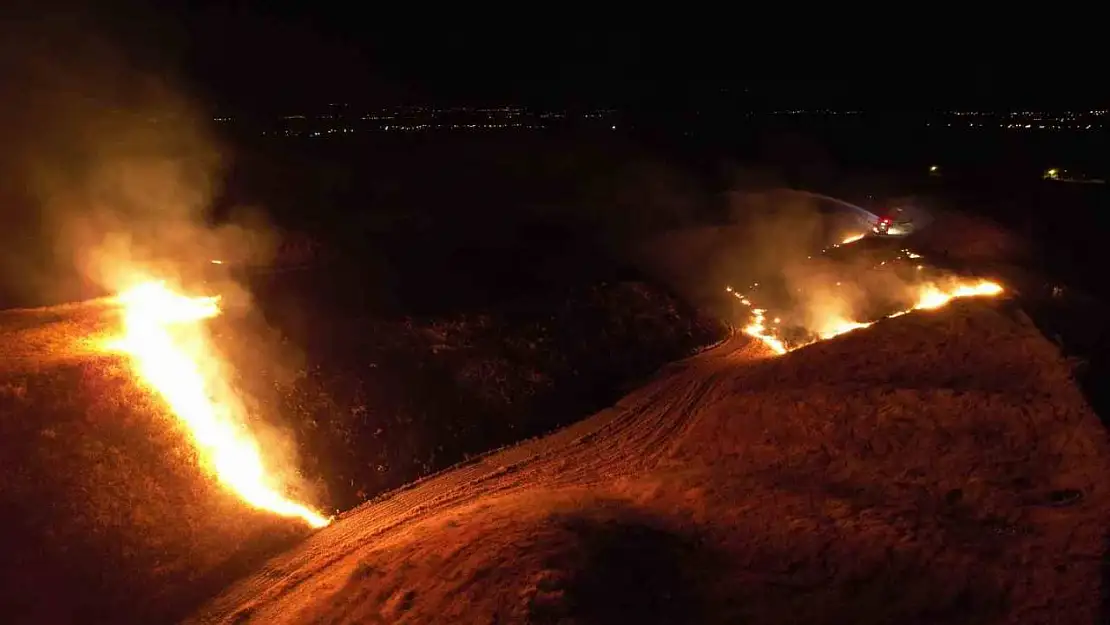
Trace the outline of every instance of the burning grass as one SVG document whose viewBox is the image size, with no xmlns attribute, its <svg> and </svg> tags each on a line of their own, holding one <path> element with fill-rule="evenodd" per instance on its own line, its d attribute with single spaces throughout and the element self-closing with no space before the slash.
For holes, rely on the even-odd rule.
<svg viewBox="0 0 1110 625">
<path fill-rule="evenodd" d="M 1110 444 L 1071 379 L 1069 366 L 1010 300 L 964 301 L 942 309 L 915 312 L 876 327 L 775 358 L 748 361 L 723 348 L 643 389 L 560 439 L 486 459 L 491 476 L 468 469 L 462 476 L 445 475 L 339 521 L 344 532 L 320 533 L 271 565 L 285 575 L 260 574 L 214 603 L 191 623 L 386 622 L 651 622 L 660 618 L 711 623 L 1017 623 L 1094 622 L 1098 618 L 1100 570 L 1110 499 L 1103 477 L 1110 468 Z M 661 439 L 647 433 L 657 418 L 672 435 Z M 496 470 L 511 464 L 514 472 L 499 479 Z M 614 410 L 629 428 L 614 427 Z"/>
<path fill-rule="evenodd" d="M 793 268 L 793 274 L 803 271 L 801 279 L 787 275 L 787 283 L 800 285 L 773 307 L 760 302 L 759 282 L 743 293 L 729 286 L 724 289 L 746 309 L 748 319 L 742 329 L 744 333 L 760 341 L 773 352 L 780 355 L 849 332 L 866 328 L 883 319 L 895 318 L 915 310 L 930 310 L 948 305 L 952 300 L 969 297 L 993 297 L 1003 293 L 1003 287 L 994 281 L 963 277 L 926 267 L 921 255 L 904 248 L 896 256 L 867 266 L 857 261 L 831 272 L 827 266 L 811 263 L 812 270 Z M 863 235 L 853 235 L 825 250 L 822 254 L 863 240 Z M 908 272 L 903 269 L 907 262 L 911 264 Z"/>
<path fill-rule="evenodd" d="M 0 371 L 0 437 L 4 447 L 0 457 L 0 552 L 5 553 L 5 566 L 0 574 L 0 603 L 11 622 L 169 622 L 264 555 L 303 536 L 304 531 L 268 513 L 251 511 L 235 496 L 197 471 L 200 460 L 185 428 L 167 416 L 162 400 L 137 384 L 127 359 L 87 351 L 74 353 L 72 339 L 110 335 L 116 328 L 108 306 L 95 303 L 67 309 L 0 313 L 0 325 L 29 325 L 6 341 Z M 29 334 L 57 348 L 53 351 L 28 350 L 16 337 Z"/>
<path fill-rule="evenodd" d="M 304 537 L 308 526 L 248 507 L 240 496 L 200 470 L 210 461 L 187 422 L 173 418 L 155 387 L 136 383 L 134 355 L 103 353 L 102 342 L 118 336 L 121 321 L 119 305 L 103 300 L 57 308 L 0 312 L 0 327 L 6 338 L 0 366 L 0 505 L 11 512 L 0 523 L 0 548 L 9 563 L 0 582 L 0 602 L 16 622 L 171 622 L 274 550 Z M 291 374 L 259 351 L 268 338 L 253 332 L 233 310 L 206 321 L 202 347 L 216 349 L 227 363 L 218 376 L 250 398 L 248 426 L 264 421 L 282 422 L 316 501 L 341 509 L 481 452 L 541 433 L 576 418 L 617 395 L 620 387 L 718 337 L 721 327 L 685 308 L 671 296 L 641 283 L 601 285 L 568 293 L 559 305 L 545 304 L 532 313 L 458 315 L 451 318 L 387 320 L 315 314 L 310 336 L 298 337 L 307 352 L 301 368 Z M 200 327 L 188 322 L 168 329 L 176 339 L 187 338 Z M 211 303 L 202 299 L 185 308 L 207 314 Z M 267 454 L 273 450 L 267 439 L 259 443 Z M 173 384 L 190 378 L 174 374 Z M 139 342 L 141 350 L 158 342 Z"/>
<path fill-rule="evenodd" d="M 258 441 L 247 426 L 245 406 L 222 372 L 222 361 L 196 323 L 219 314 L 218 297 L 188 297 L 170 290 L 164 283 L 148 281 L 127 290 L 116 299 L 122 307 L 123 336 L 110 344 L 110 348 L 119 350 L 131 356 L 136 374 L 148 386 L 165 400 L 170 411 L 184 423 L 201 454 L 204 463 L 217 479 L 253 507 L 283 516 L 300 518 L 314 528 L 326 526 L 329 520 L 283 494 L 288 488 L 267 464 Z"/>
</svg>

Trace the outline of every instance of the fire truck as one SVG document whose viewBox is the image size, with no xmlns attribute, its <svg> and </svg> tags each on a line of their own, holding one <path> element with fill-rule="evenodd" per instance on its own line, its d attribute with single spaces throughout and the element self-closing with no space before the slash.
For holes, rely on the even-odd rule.
<svg viewBox="0 0 1110 625">
<path fill-rule="evenodd" d="M 913 220 L 902 207 L 893 207 L 880 214 L 878 219 L 872 228 L 872 232 L 877 235 L 884 236 L 904 236 L 910 234 L 914 229 Z"/>
</svg>

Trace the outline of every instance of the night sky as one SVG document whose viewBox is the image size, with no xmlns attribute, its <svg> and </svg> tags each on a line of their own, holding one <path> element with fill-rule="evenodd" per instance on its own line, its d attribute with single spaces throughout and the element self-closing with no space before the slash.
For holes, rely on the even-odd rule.
<svg viewBox="0 0 1110 625">
<path fill-rule="evenodd" d="M 1007 42 L 994 33 L 965 36 L 926 27 L 871 28 L 866 34 L 832 29 L 804 31 L 775 21 L 743 28 L 725 14 L 637 32 L 619 22 L 601 23 L 586 16 L 544 15 L 544 8 L 516 17 L 504 14 L 458 22 L 429 8 L 423 19 L 400 20 L 353 3 L 171 0 L 155 3 L 120 0 L 90 8 L 69 0 L 69 10 L 53 9 L 53 15 L 75 15 L 85 29 L 113 42 L 137 65 L 172 74 L 201 100 L 229 109 L 267 110 L 340 101 L 366 105 L 404 103 L 504 103 L 631 107 L 686 108 L 710 101 L 775 106 L 863 108 L 907 111 L 946 107 L 1000 108 L 1098 106 L 1107 103 L 1107 81 L 1099 79 L 1102 56 L 1089 51 L 1052 52 L 1019 37 Z M 29 3 L 37 22 L 49 15 L 40 3 Z"/>
</svg>

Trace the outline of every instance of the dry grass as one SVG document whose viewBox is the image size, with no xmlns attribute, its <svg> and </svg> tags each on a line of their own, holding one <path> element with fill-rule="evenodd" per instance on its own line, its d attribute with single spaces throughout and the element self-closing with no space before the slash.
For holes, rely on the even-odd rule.
<svg viewBox="0 0 1110 625">
<path fill-rule="evenodd" d="M 804 622 L 824 622 L 816 609 L 853 616 L 830 622 L 1096 622 L 1099 615 L 1100 561 L 1110 509 L 1110 493 L 1104 481 L 1110 458 L 1105 431 L 1080 394 L 1055 347 L 1035 333 L 1029 320 L 1006 304 L 985 309 L 962 304 L 955 310 L 887 322 L 870 332 L 819 345 L 745 371 L 728 382 L 731 389 L 676 449 L 670 465 L 700 475 L 706 509 L 693 512 L 701 524 L 736 523 L 722 539 L 723 549 L 744 560 L 770 547 L 792 551 L 791 583 L 818 584 L 822 607 L 796 605 L 794 615 Z M 1052 492 L 1079 489 L 1085 500 L 1071 508 L 1050 508 Z M 867 618 L 861 612 L 870 594 L 884 604 Z M 762 605 L 753 611 L 774 623 L 775 611 Z M 738 539 L 759 530 L 767 535 L 760 541 Z"/>
<path fill-rule="evenodd" d="M 235 569 L 304 533 L 296 528 L 248 510 L 198 473 L 196 459 L 186 436 L 151 394 L 135 385 L 125 359 L 101 355 L 85 339 L 104 335 L 113 324 L 109 309 L 92 302 L 82 306 L 2 313 L 0 323 L 8 330 L 0 363 L 0 499 L 5 513 L 0 534 L 0 551 L 5 554 L 4 578 L 0 582 L 0 601 L 10 622 L 118 622 L 122 614 L 135 621 L 158 622 L 174 618 L 222 584 Z"/>
<path fill-rule="evenodd" d="M 1100 567 L 1110 500 L 1103 478 L 1110 466 L 1106 434 L 1071 380 L 1068 366 L 1020 312 L 1003 302 L 993 306 L 962 302 L 944 311 L 910 315 L 775 359 L 756 361 L 719 349 L 598 415 L 594 433 L 559 436 L 530 455 L 514 449 L 483 461 L 493 471 L 483 478 L 468 467 L 363 509 L 267 566 L 266 572 L 217 601 L 198 622 L 563 623 L 791 623 L 1090 623 L 1100 618 Z M 1068 507 L 1049 506 L 1057 489 L 1078 489 L 1084 497 Z M 657 418 L 670 434 L 661 440 L 634 425 Z"/>
<path fill-rule="evenodd" d="M 250 511 L 201 474 L 187 437 L 155 396 L 136 385 L 125 359 L 99 352 L 97 342 L 116 330 L 116 311 L 104 301 L 48 308 L 0 312 L 0 505 L 8 512 L 0 523 L 0 548 L 8 564 L 0 577 L 0 606 L 9 622 L 165 622 L 175 620 L 267 556 L 305 536 L 299 525 Z M 261 348 L 272 338 L 231 313 L 211 325 L 217 344 L 235 364 L 243 385 L 269 421 L 280 423 L 297 443 L 300 466 L 317 488 L 306 496 L 330 509 L 343 508 L 494 447 L 532 436 L 588 412 L 572 389 L 594 383 L 611 395 L 614 387 L 713 338 L 713 326 L 682 317 L 670 296 L 633 284 L 594 288 L 561 310 L 523 322 L 490 315 L 462 315 L 448 319 L 317 323 L 319 339 L 294 371 Z M 552 396 L 569 391 L 566 402 Z"/>
</svg>

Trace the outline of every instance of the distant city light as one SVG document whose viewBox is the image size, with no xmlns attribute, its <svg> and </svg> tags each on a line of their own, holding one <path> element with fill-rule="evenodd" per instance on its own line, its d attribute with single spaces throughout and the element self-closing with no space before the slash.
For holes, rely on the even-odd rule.
<svg viewBox="0 0 1110 625">
<path fill-rule="evenodd" d="M 373 110 L 361 110 L 346 104 L 331 104 L 326 110 L 295 112 L 275 117 L 272 127 L 262 130 L 260 134 L 272 136 L 320 138 L 368 132 L 485 131 L 539 129 L 566 123 L 596 124 L 595 128 L 616 131 L 621 124 L 619 112 L 612 109 L 597 109 L 579 113 L 556 110 L 533 110 L 519 106 L 481 107 L 447 107 L 425 106 L 392 107 Z M 1108 109 L 1093 109 L 1066 112 L 1024 111 L 947 111 L 916 122 L 931 128 L 950 128 L 954 130 L 1032 132 L 1102 132 L 1107 130 Z M 770 111 L 769 115 L 819 118 L 831 123 L 863 115 L 864 111 L 815 108 Z M 242 120 L 226 115 L 211 117 L 216 124 L 232 126 Z M 756 120 L 767 112 L 739 111 L 736 119 Z M 928 172 L 939 176 L 940 165 L 930 165 Z"/>
</svg>

